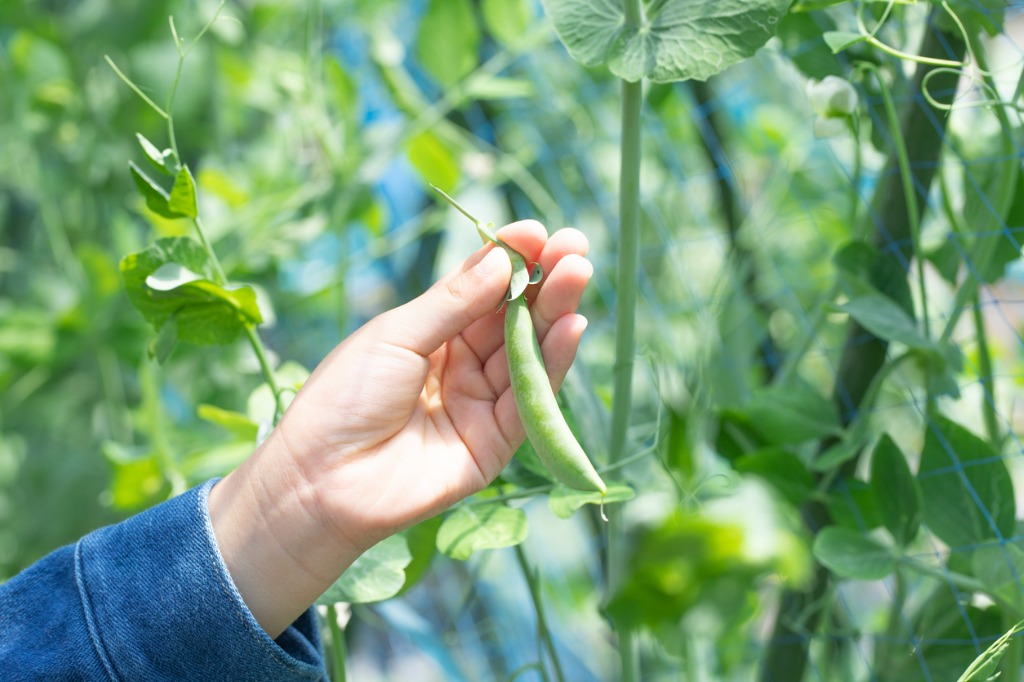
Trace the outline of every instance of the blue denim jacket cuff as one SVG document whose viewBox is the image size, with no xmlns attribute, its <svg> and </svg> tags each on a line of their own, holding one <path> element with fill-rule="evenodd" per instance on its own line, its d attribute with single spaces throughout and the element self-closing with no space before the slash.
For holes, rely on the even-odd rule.
<svg viewBox="0 0 1024 682">
<path fill-rule="evenodd" d="M 311 608 L 275 641 L 264 632 L 246 606 L 231 579 L 217 545 L 208 510 L 208 496 L 215 479 L 119 524 L 98 530 L 81 539 L 75 549 L 75 576 L 85 612 L 89 633 L 105 667 L 114 679 L 145 679 L 318 680 L 326 679 L 316 616 Z"/>
</svg>

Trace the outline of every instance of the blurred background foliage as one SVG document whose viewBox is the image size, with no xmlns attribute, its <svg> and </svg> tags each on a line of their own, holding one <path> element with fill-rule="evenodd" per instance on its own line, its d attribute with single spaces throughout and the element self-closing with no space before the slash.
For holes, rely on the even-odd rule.
<svg viewBox="0 0 1024 682">
<path fill-rule="evenodd" d="M 816 114 L 806 96 L 808 79 L 849 73 L 849 61 L 826 48 L 822 31 L 851 26 L 852 13 L 844 3 L 806 3 L 755 58 L 703 83 L 650 86 L 645 113 L 644 230 L 633 438 L 640 456 L 621 477 L 643 493 L 626 508 L 636 539 L 630 582 L 613 601 L 600 603 L 601 525 L 590 509 L 562 521 L 540 499 L 524 503 L 531 523 L 524 553 L 538 567 L 548 622 L 570 680 L 610 679 L 615 655 L 602 614 L 645 626 L 645 679 L 751 679 L 781 590 L 809 581 L 811 537 L 798 510 L 817 484 L 806 466 L 814 442 L 849 422 L 822 400 L 834 382 L 848 316 L 825 305 L 837 298 L 837 252 L 864 232 L 863 207 L 877 186 L 889 141 L 878 92 L 860 86 L 873 125 L 859 141 L 846 130 L 830 140 L 814 137 Z M 478 245 L 473 231 L 427 192 L 428 181 L 454 192 L 471 211 L 498 223 L 535 216 L 550 228 L 575 225 L 590 237 L 595 275 L 582 307 L 591 324 L 561 397 L 589 453 L 602 463 L 612 371 L 619 82 L 572 63 L 531 0 L 233 0 L 187 58 L 173 111 L 181 157 L 195 172 L 203 221 L 231 280 L 256 287 L 265 321 L 260 331 L 285 382 L 297 384 L 336 343 L 370 317 L 414 296 Z M 8 577 L 57 547 L 230 469 L 251 452 L 268 399 L 254 354 L 244 343 L 208 348 L 179 344 L 166 364 L 153 363 L 146 350 L 154 333 L 128 302 L 117 264 L 157 238 L 190 234 L 190 225 L 154 214 L 136 193 L 126 164 L 145 163 L 135 133 L 166 147 L 167 124 L 120 81 L 105 54 L 162 106 L 178 65 L 167 16 L 187 41 L 219 8 L 213 0 L 24 0 L 0 4 L 0 580 Z M 414 557 L 401 598 L 355 608 L 347 631 L 353 679 L 542 679 L 527 584 L 511 549 L 475 554 L 469 562 L 432 555 L 435 527 L 407 537 Z M 962 600 L 930 579 L 889 619 L 890 589 L 879 581 L 844 584 L 823 641 L 854 642 L 859 632 L 883 632 L 898 615 L 929 647 L 947 641 L 926 664 L 904 657 L 891 678 L 857 647 L 837 644 L 814 652 L 821 679 L 952 679 L 1006 627 L 983 603 Z M 973 328 L 957 330 L 964 361 L 943 409 L 980 433 L 984 400 L 997 401 L 1002 428 L 1013 435 L 1021 402 L 1020 271 L 1014 269 L 1023 215 L 1012 214 L 997 230 L 1001 259 L 982 300 L 995 369 L 982 367 Z M 942 197 L 969 225 L 991 177 L 1000 134 L 991 114 L 978 107 L 955 114 L 949 135 L 963 163 L 943 173 Z M 894 433 L 909 452 L 921 452 L 921 368 L 907 365 L 883 388 L 871 415 L 876 431 Z M 837 520 L 862 529 L 880 525 L 863 470 L 829 502 Z M 928 275 L 935 316 L 950 304 L 957 285 L 940 274 L 950 226 L 937 210 L 925 222 L 926 241 L 936 256 Z M 1019 68 L 1019 10 L 1011 6 L 989 45 L 995 73 Z M 915 44 L 924 26 L 924 9 L 908 5 L 886 27 L 893 44 Z M 522 489 L 545 482 L 525 453 L 501 482 Z M 912 99 L 909 70 L 887 63 L 898 103 Z M 1020 443 L 1008 436 L 1002 451 L 1015 475 Z M 764 387 L 780 373 L 792 380 L 782 391 Z"/>
</svg>

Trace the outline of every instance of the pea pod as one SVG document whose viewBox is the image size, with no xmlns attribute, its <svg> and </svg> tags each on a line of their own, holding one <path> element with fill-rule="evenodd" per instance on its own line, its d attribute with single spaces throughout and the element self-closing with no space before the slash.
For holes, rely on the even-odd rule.
<svg viewBox="0 0 1024 682">
<path fill-rule="evenodd" d="M 475 223 L 482 238 L 502 246 L 510 256 L 513 271 L 507 302 L 504 333 L 512 392 L 524 429 L 540 460 L 559 481 L 572 488 L 606 494 L 607 488 L 564 419 L 550 384 L 524 293 L 526 285 L 531 280 L 523 256 L 494 236 L 491 224 L 477 221 L 446 193 L 434 187 L 449 203 Z"/>
</svg>

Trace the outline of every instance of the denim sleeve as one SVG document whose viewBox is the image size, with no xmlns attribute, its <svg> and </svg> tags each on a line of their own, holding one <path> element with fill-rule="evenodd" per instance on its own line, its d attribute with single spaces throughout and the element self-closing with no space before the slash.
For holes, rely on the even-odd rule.
<svg viewBox="0 0 1024 682">
<path fill-rule="evenodd" d="M 326 680 L 316 615 L 311 608 L 274 641 L 255 621 L 233 584 L 217 546 L 208 511 L 208 493 L 216 481 L 211 481 L 116 525 L 99 529 L 73 544 L 53 552 L 0 587 L 0 676 L 5 680 Z"/>
</svg>

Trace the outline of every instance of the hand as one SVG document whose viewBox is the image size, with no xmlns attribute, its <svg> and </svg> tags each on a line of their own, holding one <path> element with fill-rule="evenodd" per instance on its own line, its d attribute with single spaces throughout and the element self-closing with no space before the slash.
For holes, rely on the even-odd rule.
<svg viewBox="0 0 1024 682">
<path fill-rule="evenodd" d="M 490 245 L 478 251 L 419 298 L 375 318 L 335 348 L 315 370 L 270 438 L 249 461 L 212 489 L 210 507 L 218 542 L 232 576 L 254 615 L 272 637 L 281 632 L 364 551 L 382 539 L 418 521 L 435 515 L 455 502 L 484 488 L 505 466 L 524 437 L 510 388 L 503 342 L 503 310 L 498 313 L 512 271 L 505 251 Z M 572 361 L 587 321 L 574 313 L 593 268 L 585 259 L 587 240 L 578 230 L 562 229 L 549 239 L 542 225 L 527 220 L 504 227 L 498 235 L 530 261 L 539 262 L 547 276 L 527 292 L 552 385 L 558 387 Z"/>
</svg>

